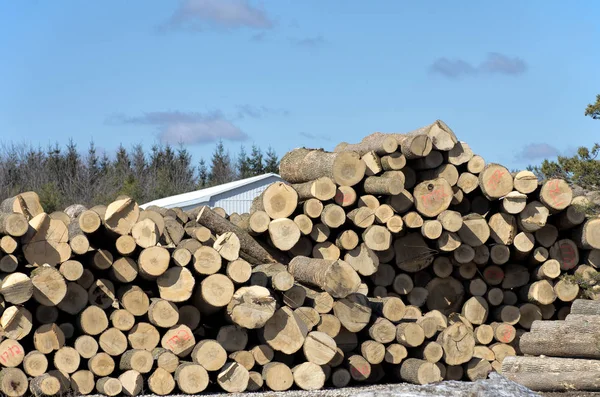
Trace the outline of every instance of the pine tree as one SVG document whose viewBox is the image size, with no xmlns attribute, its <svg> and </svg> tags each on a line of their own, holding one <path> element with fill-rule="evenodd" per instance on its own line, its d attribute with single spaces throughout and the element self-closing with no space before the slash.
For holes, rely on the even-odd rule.
<svg viewBox="0 0 600 397">
<path fill-rule="evenodd" d="M 219 140 L 212 157 L 211 164 L 211 168 L 209 180 L 209 184 L 212 186 L 221 184 L 233 181 L 235 178 L 235 172 L 233 167 L 232 167 L 230 155 L 225 150 L 222 140 Z"/>
<path fill-rule="evenodd" d="M 279 162 L 277 154 L 271 146 L 270 145 L 266 153 L 265 167 L 264 171 L 266 172 L 264 173 L 278 173 L 279 171 Z"/>
<path fill-rule="evenodd" d="M 198 168 L 199 175 L 198 182 L 198 186 L 199 188 L 203 188 L 207 187 L 209 179 L 209 175 L 205 160 L 201 157 Z"/>
<path fill-rule="evenodd" d="M 263 155 L 261 149 L 254 144 L 253 143 L 251 155 L 249 159 L 250 172 L 252 176 L 255 176 L 264 174 Z"/>
<path fill-rule="evenodd" d="M 244 179 L 252 176 L 250 161 L 248 157 L 244 146 L 241 146 L 239 154 L 237 160 L 237 173 L 238 179 Z"/>
</svg>

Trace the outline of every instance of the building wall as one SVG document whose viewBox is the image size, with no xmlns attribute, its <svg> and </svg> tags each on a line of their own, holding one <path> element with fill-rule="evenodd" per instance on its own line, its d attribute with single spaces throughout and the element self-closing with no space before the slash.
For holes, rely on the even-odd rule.
<svg viewBox="0 0 600 397">
<path fill-rule="evenodd" d="M 213 196 L 209 202 L 201 203 L 196 204 L 188 208 L 184 208 L 184 210 L 190 210 L 196 207 L 204 205 L 208 205 L 211 207 L 222 207 L 228 214 L 235 213 L 233 212 L 240 214 L 249 212 L 253 199 L 262 193 L 269 185 L 283 179 L 273 176 L 229 191 L 227 191 Z"/>
</svg>

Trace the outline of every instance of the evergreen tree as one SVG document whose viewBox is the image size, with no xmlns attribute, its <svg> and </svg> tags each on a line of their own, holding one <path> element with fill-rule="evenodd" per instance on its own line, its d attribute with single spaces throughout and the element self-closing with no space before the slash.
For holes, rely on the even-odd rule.
<svg viewBox="0 0 600 397">
<path fill-rule="evenodd" d="M 211 169 L 209 179 L 209 184 L 212 186 L 221 184 L 233 181 L 235 178 L 235 172 L 233 167 L 232 167 L 230 155 L 225 150 L 222 140 L 219 140 L 212 157 L 211 164 Z"/>
<path fill-rule="evenodd" d="M 199 188 L 203 188 L 207 187 L 209 179 L 209 175 L 205 160 L 201 157 L 198 168 L 199 175 L 198 182 L 198 186 Z"/>
<path fill-rule="evenodd" d="M 587 190 L 596 190 L 600 189 L 600 161 L 596 160 L 600 152 L 600 146 L 597 142 L 589 149 L 585 147 L 580 147 L 574 156 L 558 156 L 557 161 L 544 160 L 540 166 L 536 167 L 527 167 L 543 179 L 558 178 L 562 178 L 573 184 L 577 185 Z M 595 104 L 589 104 L 586 109 L 585 114 L 593 119 L 600 119 L 600 95 L 597 95 Z"/>
<path fill-rule="evenodd" d="M 279 162 L 277 154 L 271 146 L 270 145 L 266 153 L 265 167 L 264 172 L 267 173 L 279 173 Z"/>
<path fill-rule="evenodd" d="M 244 146 L 241 146 L 239 154 L 237 160 L 237 173 L 238 179 L 244 179 L 252 176 L 252 172 L 251 167 L 250 160 L 248 157 Z"/>
<path fill-rule="evenodd" d="M 263 154 L 260 148 L 253 144 L 252 147 L 252 151 L 249 160 L 250 171 L 252 176 L 255 176 L 264 174 Z"/>
</svg>

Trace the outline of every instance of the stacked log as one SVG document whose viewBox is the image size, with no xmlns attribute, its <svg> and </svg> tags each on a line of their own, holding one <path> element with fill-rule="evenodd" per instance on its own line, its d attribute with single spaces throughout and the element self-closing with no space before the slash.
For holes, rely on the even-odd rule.
<svg viewBox="0 0 600 397">
<path fill-rule="evenodd" d="M 534 321 L 529 332 L 523 334 L 520 340 L 520 351 L 529 356 L 523 357 L 507 357 L 502 366 L 503 375 L 536 391 L 570 391 L 574 390 L 589 391 L 595 391 L 600 390 L 600 349 L 598 343 L 600 339 L 600 301 L 594 300 L 575 300 L 571 309 L 571 313 L 566 316 L 564 320 L 548 321 Z"/>
<path fill-rule="evenodd" d="M 440 120 L 408 134 L 373 133 L 358 144 L 341 144 L 332 152 L 298 148 L 282 157 L 280 172 L 285 181 L 272 184 L 256 199 L 249 214 L 227 214 L 220 208 L 199 207 L 190 211 L 152 207 L 141 209 L 133 199 L 123 196 L 105 206 L 89 208 L 78 205 L 46 215 L 35 192 L 27 192 L 5 200 L 0 205 L 0 294 L 2 298 L 0 321 L 4 338 L 0 343 L 0 391 L 8 395 L 57 395 L 72 390 L 80 394 L 136 395 L 145 390 L 162 396 L 176 391 L 193 395 L 214 387 L 232 393 L 266 388 L 280 392 L 294 387 L 309 390 L 364 382 L 403 381 L 421 384 L 443 380 L 480 379 L 500 369 L 505 357 L 521 353 L 519 342 L 524 332 L 537 326 L 536 320 L 564 319 L 573 301 L 583 293 L 576 281 L 594 284 L 600 243 L 597 231 L 600 221 L 581 214 L 581 198 L 573 198 L 569 186 L 557 179 L 541 183 L 528 171 L 512 174 L 499 164 L 486 164 Z"/>
</svg>

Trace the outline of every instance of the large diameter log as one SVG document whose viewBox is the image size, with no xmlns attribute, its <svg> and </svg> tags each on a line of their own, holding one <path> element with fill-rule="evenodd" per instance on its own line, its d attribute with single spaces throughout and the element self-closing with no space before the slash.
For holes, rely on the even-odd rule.
<svg viewBox="0 0 600 397">
<path fill-rule="evenodd" d="M 10 397 L 21 397 L 27 392 L 28 388 L 28 381 L 27 377 L 23 371 L 17 368 L 5 368 L 0 371 L 0 390 L 5 396 Z"/>
<path fill-rule="evenodd" d="M 435 217 L 444 211 L 447 210 L 452 200 L 453 193 L 450 184 L 444 179 L 439 178 L 422 182 L 415 187 L 413 194 L 417 211 L 421 214 L 428 217 Z"/>
<path fill-rule="evenodd" d="M 7 198 L 0 203 L 0 212 L 8 213 L 12 213 L 14 212 L 22 214 L 29 220 L 44 212 L 44 210 L 40 203 L 39 197 L 37 193 L 31 191 L 27 192 L 21 193 L 13 197 Z"/>
<path fill-rule="evenodd" d="M 586 249 L 600 249 L 600 218 L 590 218 L 582 224 L 582 225 L 575 229 L 574 233 L 573 238 L 579 247 Z"/>
<path fill-rule="evenodd" d="M 443 359 L 447 365 L 457 365 L 467 363 L 472 359 L 474 352 L 475 340 L 472 328 L 470 328 L 462 322 L 455 322 L 439 334 L 437 341 L 442 347 L 444 351 Z"/>
<path fill-rule="evenodd" d="M 402 270 L 406 272 L 416 272 L 426 268 L 432 264 L 434 257 L 434 252 L 427 244 L 420 233 L 411 233 L 395 240 L 394 245 L 396 265 Z"/>
<path fill-rule="evenodd" d="M 265 323 L 263 334 L 264 338 L 268 345 L 275 350 L 280 351 L 286 354 L 292 354 L 298 351 L 303 345 L 308 332 L 306 325 L 289 307 L 282 307 Z"/>
<path fill-rule="evenodd" d="M 27 233 L 22 237 L 23 251 L 26 260 L 31 264 L 36 264 L 40 265 L 47 264 L 53 266 L 69 259 L 71 255 L 71 249 L 68 243 L 68 231 L 67 227 L 62 221 L 50 218 L 46 213 L 41 213 L 29 221 L 29 227 Z"/>
<path fill-rule="evenodd" d="M 29 226 L 27 219 L 23 214 L 19 213 L 0 213 L 0 234 L 7 235 L 14 237 L 20 237 L 24 235 L 27 231 Z"/>
<path fill-rule="evenodd" d="M 484 170 L 479 175 L 479 185 L 483 194 L 490 200 L 498 199 L 505 196 L 513 190 L 513 178 L 508 169 L 498 164 L 494 164 L 492 163 L 485 166 Z"/>
<path fill-rule="evenodd" d="M 335 315 L 346 329 L 351 332 L 358 332 L 367 326 L 369 322 L 372 310 L 366 297 L 359 293 L 354 293 L 334 303 L 333 310 Z"/>
<path fill-rule="evenodd" d="M 576 299 L 573 303 L 571 307 L 571 314 L 584 315 L 591 315 L 593 316 L 600 315 L 600 301 L 594 300 Z"/>
<path fill-rule="evenodd" d="M 240 250 L 247 256 L 243 258 L 254 265 L 266 263 L 273 263 L 277 262 L 272 256 L 245 231 L 218 215 L 207 206 L 202 206 L 197 217 L 197 222 L 211 230 L 214 233 L 219 235 L 228 232 L 232 232 L 236 234 L 240 241 Z"/>
<path fill-rule="evenodd" d="M 366 167 L 359 154 L 355 152 L 348 152 L 332 153 L 321 150 L 313 150 L 302 148 L 291 150 L 280 161 L 280 174 L 283 179 L 291 183 L 301 183 L 317 179 L 321 177 L 328 177 L 334 180 L 337 185 L 344 186 L 353 186 L 360 182 L 365 175 Z"/>
<path fill-rule="evenodd" d="M 566 181 L 562 179 L 551 179 L 544 182 L 540 191 L 540 201 L 547 207 L 554 212 L 560 211 L 568 207 L 572 201 L 573 195 L 572 190 Z"/>
<path fill-rule="evenodd" d="M 462 306 L 465 292 L 462 283 L 451 277 L 446 278 L 435 278 L 428 283 L 426 287 L 429 292 L 427 302 L 426 302 L 428 310 L 438 310 L 445 315 L 449 315 L 450 313 L 459 311 Z"/>
<path fill-rule="evenodd" d="M 283 182 L 275 182 L 267 187 L 261 195 L 256 198 L 250 211 L 251 213 L 255 211 L 262 210 L 266 212 L 272 219 L 287 218 L 295 211 L 298 201 L 298 194 L 293 187 Z"/>
<path fill-rule="evenodd" d="M 157 282 L 159 293 L 161 298 L 167 301 L 174 302 L 186 302 L 192 295 L 195 283 L 195 279 L 191 271 L 186 268 L 180 267 L 172 267 L 158 277 Z"/>
<path fill-rule="evenodd" d="M 536 391 L 570 391 L 574 390 L 583 391 L 597 391 L 600 387 L 600 378 L 597 376 L 600 371 L 600 362 L 597 360 L 591 360 L 564 358 L 544 357 L 521 357 L 511 356 L 505 358 L 502 363 L 502 374 L 507 378 L 524 386 Z"/>
<path fill-rule="evenodd" d="M 133 227 L 138 220 L 140 211 L 136 202 L 132 199 L 128 197 L 124 197 L 115 201 L 108 205 L 104 216 L 105 226 L 109 230 L 120 235 L 126 235 L 130 233 Z"/>
<path fill-rule="evenodd" d="M 232 322 L 244 328 L 254 329 L 263 327 L 268 320 L 272 317 L 275 312 L 276 306 L 275 300 L 268 289 L 260 286 L 241 287 L 234 293 L 232 298 L 227 307 L 227 314 Z"/>
<path fill-rule="evenodd" d="M 289 265 L 288 270 L 294 277 L 298 281 L 321 288 L 336 298 L 343 298 L 354 292 L 358 291 L 361 281 L 357 273 L 350 265 L 343 261 L 339 260 L 334 261 L 322 259 L 315 259 L 299 256 L 292 259 Z"/>
<path fill-rule="evenodd" d="M 522 335 L 519 341 L 519 346 L 522 353 L 530 355 L 546 355 L 556 357 L 568 357 L 591 358 L 597 359 L 600 358 L 600 350 L 597 346 L 597 342 L 599 335 L 597 331 L 591 330 L 589 326 L 571 326 L 570 324 L 562 325 L 560 321 L 555 321 L 534 332 L 530 332 Z M 542 321 L 534 321 L 532 325 L 533 329 L 543 327 L 536 325 Z M 589 332 L 580 332 L 587 330 Z"/>
<path fill-rule="evenodd" d="M 187 394 L 196 394 L 200 393 L 206 389 L 209 383 L 209 377 L 207 372 L 201 365 L 185 362 L 179 365 L 174 374 L 174 378 L 180 391 Z"/>
</svg>

